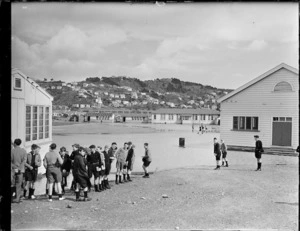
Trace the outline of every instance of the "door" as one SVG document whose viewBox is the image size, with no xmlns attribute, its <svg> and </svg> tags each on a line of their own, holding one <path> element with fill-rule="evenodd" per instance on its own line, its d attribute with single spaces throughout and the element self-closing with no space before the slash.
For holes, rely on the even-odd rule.
<svg viewBox="0 0 300 231">
<path fill-rule="evenodd" d="M 281 146 L 291 146 L 292 136 L 292 124 L 291 117 L 274 117 L 273 120 L 272 142 L 272 145 Z"/>
</svg>

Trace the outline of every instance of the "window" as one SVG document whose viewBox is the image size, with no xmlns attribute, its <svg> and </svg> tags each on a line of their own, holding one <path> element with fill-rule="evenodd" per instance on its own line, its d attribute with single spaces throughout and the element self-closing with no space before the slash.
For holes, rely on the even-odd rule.
<svg viewBox="0 0 300 231">
<path fill-rule="evenodd" d="M 258 117 L 252 117 L 252 130 L 258 130 Z"/>
<path fill-rule="evenodd" d="M 161 120 L 165 120 L 165 114 L 161 114 Z"/>
<path fill-rule="evenodd" d="M 238 117 L 233 117 L 233 129 L 236 129 L 237 131 L 238 127 Z"/>
<path fill-rule="evenodd" d="M 45 138 L 49 138 L 49 107 L 44 108 L 46 109 L 45 112 Z"/>
<path fill-rule="evenodd" d="M 238 116 L 234 116 L 233 119 L 233 130 L 238 130 L 253 131 L 251 130 L 257 131 L 258 129 L 258 117 L 252 117 Z"/>
<path fill-rule="evenodd" d="M 173 120 L 173 114 L 169 114 L 169 120 Z"/>
<path fill-rule="evenodd" d="M 239 124 L 239 129 L 245 129 L 245 117 L 240 117 Z"/>
<path fill-rule="evenodd" d="M 246 117 L 246 129 L 251 129 L 251 117 Z"/>
<path fill-rule="evenodd" d="M 37 108 L 38 108 L 37 106 L 33 106 L 33 127 L 32 136 L 32 140 L 37 140 L 37 130 L 38 126 L 37 121 L 38 121 L 37 114 Z"/>
<path fill-rule="evenodd" d="M 154 114 L 154 120 L 156 120 L 156 114 Z"/>
<path fill-rule="evenodd" d="M 22 84 L 21 86 L 22 81 L 21 83 L 21 78 L 17 77 L 15 77 L 14 80 L 14 89 L 17 90 L 22 90 Z"/>
<path fill-rule="evenodd" d="M 283 81 L 279 83 L 274 87 L 274 92 L 282 91 L 286 92 L 288 91 L 292 91 L 292 86 L 287 82 Z"/>
<path fill-rule="evenodd" d="M 43 109 L 44 109 L 41 105 L 39 108 L 39 139 L 43 139 L 44 137 L 44 129 L 43 131 L 44 127 L 44 123 L 43 125 L 44 117 L 43 119 L 44 113 Z"/>
<path fill-rule="evenodd" d="M 26 106 L 26 141 L 30 141 L 31 139 L 31 108 L 30 106 Z"/>
<path fill-rule="evenodd" d="M 273 117 L 273 122 L 292 122 L 292 117 Z"/>
</svg>

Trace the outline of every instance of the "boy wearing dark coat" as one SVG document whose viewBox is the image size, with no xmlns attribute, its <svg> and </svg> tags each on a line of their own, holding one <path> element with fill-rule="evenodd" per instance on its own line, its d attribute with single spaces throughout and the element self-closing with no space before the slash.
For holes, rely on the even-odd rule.
<svg viewBox="0 0 300 231">
<path fill-rule="evenodd" d="M 110 149 L 107 144 L 105 147 L 103 152 L 105 160 L 105 166 L 104 181 L 104 185 L 106 189 L 110 189 L 111 188 L 108 181 L 108 176 L 110 173 L 111 169 L 111 165 L 115 158 L 115 153 L 117 149 L 117 145 L 116 142 L 113 142 Z"/>
<path fill-rule="evenodd" d="M 100 170 L 100 153 L 96 150 L 96 146 L 95 145 L 91 145 L 90 147 L 91 153 L 89 157 L 90 167 L 89 165 L 90 170 L 94 177 L 94 187 L 96 192 L 99 192 L 100 185 L 99 184 L 99 180 L 100 174 L 99 176 Z"/>
<path fill-rule="evenodd" d="M 61 185 L 62 189 L 62 193 L 65 194 L 65 188 L 67 185 L 67 178 L 69 175 L 71 168 L 72 163 L 70 157 L 67 152 L 65 147 L 61 147 L 60 149 L 60 153 L 61 157 L 63 160 L 63 164 L 61 165 L 62 177 L 62 181 Z"/>
<path fill-rule="evenodd" d="M 90 198 L 88 198 L 88 189 L 90 182 L 88 175 L 88 173 L 86 167 L 87 163 L 85 158 L 84 157 L 84 156 L 87 151 L 82 147 L 81 146 L 78 150 L 79 152 L 75 154 L 74 158 L 73 167 L 73 172 L 74 180 L 76 184 L 75 195 L 76 193 L 76 201 L 89 201 L 92 199 Z M 84 199 L 82 200 L 80 198 L 80 187 L 83 188 L 84 194 Z"/>
<path fill-rule="evenodd" d="M 262 166 L 261 160 L 262 152 L 264 152 L 263 148 L 262 143 L 259 139 L 259 136 L 257 135 L 255 135 L 254 138 L 256 142 L 255 143 L 255 156 L 257 159 L 257 169 L 254 171 L 261 171 L 261 164 Z"/>
<path fill-rule="evenodd" d="M 216 165 L 217 165 L 215 169 L 213 170 L 220 170 L 220 164 L 219 164 L 221 156 L 220 145 L 217 140 L 217 138 L 214 138 L 214 154 L 216 158 Z"/>
<path fill-rule="evenodd" d="M 26 193 L 28 188 L 29 188 L 29 192 L 28 199 L 35 199 L 34 193 L 35 189 L 35 185 L 34 185 L 37 179 L 38 171 L 38 167 L 40 167 L 42 162 L 41 160 L 40 153 L 39 155 L 40 148 L 38 145 L 34 144 L 32 144 L 31 149 L 32 151 L 27 154 L 27 159 L 25 165 L 25 177 L 26 185 L 24 191 L 24 196 L 26 199 Z"/>
<path fill-rule="evenodd" d="M 133 169 L 134 159 L 135 161 L 135 155 L 134 150 L 135 146 L 131 143 L 133 142 L 128 142 L 129 148 L 126 160 L 127 174 L 127 179 L 128 181 L 132 181 L 130 175 L 131 177 L 131 173 Z"/>
</svg>

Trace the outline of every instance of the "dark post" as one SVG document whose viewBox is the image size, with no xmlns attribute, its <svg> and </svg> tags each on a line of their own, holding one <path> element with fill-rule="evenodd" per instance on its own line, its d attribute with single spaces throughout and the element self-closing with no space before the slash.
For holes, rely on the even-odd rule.
<svg viewBox="0 0 300 231">
<path fill-rule="evenodd" d="M 179 138 L 179 147 L 185 147 L 185 138 Z"/>
</svg>

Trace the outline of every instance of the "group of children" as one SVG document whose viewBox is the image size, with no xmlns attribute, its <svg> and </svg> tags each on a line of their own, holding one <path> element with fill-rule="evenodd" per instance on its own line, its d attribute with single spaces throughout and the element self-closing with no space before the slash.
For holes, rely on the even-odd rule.
<svg viewBox="0 0 300 231">
<path fill-rule="evenodd" d="M 14 145 L 15 147 L 12 151 L 12 156 L 17 164 L 13 164 L 13 159 L 12 162 L 12 186 L 19 185 L 18 183 L 22 180 L 24 172 L 25 183 L 23 195 L 25 199 L 29 189 L 28 199 L 35 199 L 34 192 L 34 184 L 37 179 L 38 168 L 43 163 L 46 170 L 46 176 L 47 180 L 46 187 L 46 193 L 50 202 L 52 201 L 52 195 L 58 194 L 59 200 L 64 200 L 65 187 L 67 186 L 67 179 L 72 169 L 73 179 L 71 189 L 75 191 L 76 197 L 76 201 L 89 201 L 88 193 L 92 186 L 91 179 L 94 175 L 94 188 L 96 193 L 111 188 L 109 184 L 108 175 L 110 174 L 112 162 L 116 161 L 116 175 L 115 184 L 118 184 L 132 181 L 131 176 L 135 159 L 135 145 L 130 142 L 125 142 L 122 148 L 117 149 L 117 145 L 114 141 L 110 147 L 106 144 L 103 149 L 99 146 L 91 145 L 88 149 L 77 144 L 72 145 L 73 150 L 70 156 L 65 147 L 61 147 L 58 153 L 56 150 L 56 144 L 52 143 L 42 162 L 39 152 L 41 148 L 34 143 L 31 148 L 33 150 L 27 154 L 25 150 L 19 147 L 22 142 L 17 142 L 18 145 Z M 152 161 L 148 143 L 144 143 L 145 153 L 143 157 L 143 168 L 145 173 L 143 177 L 149 178 L 148 167 Z M 21 187 L 16 187 L 19 189 L 16 191 L 17 197 L 13 202 L 20 203 Z M 80 189 L 85 193 L 83 198 L 80 197 Z M 20 176 L 20 179 L 16 180 L 16 176 Z"/>
</svg>

